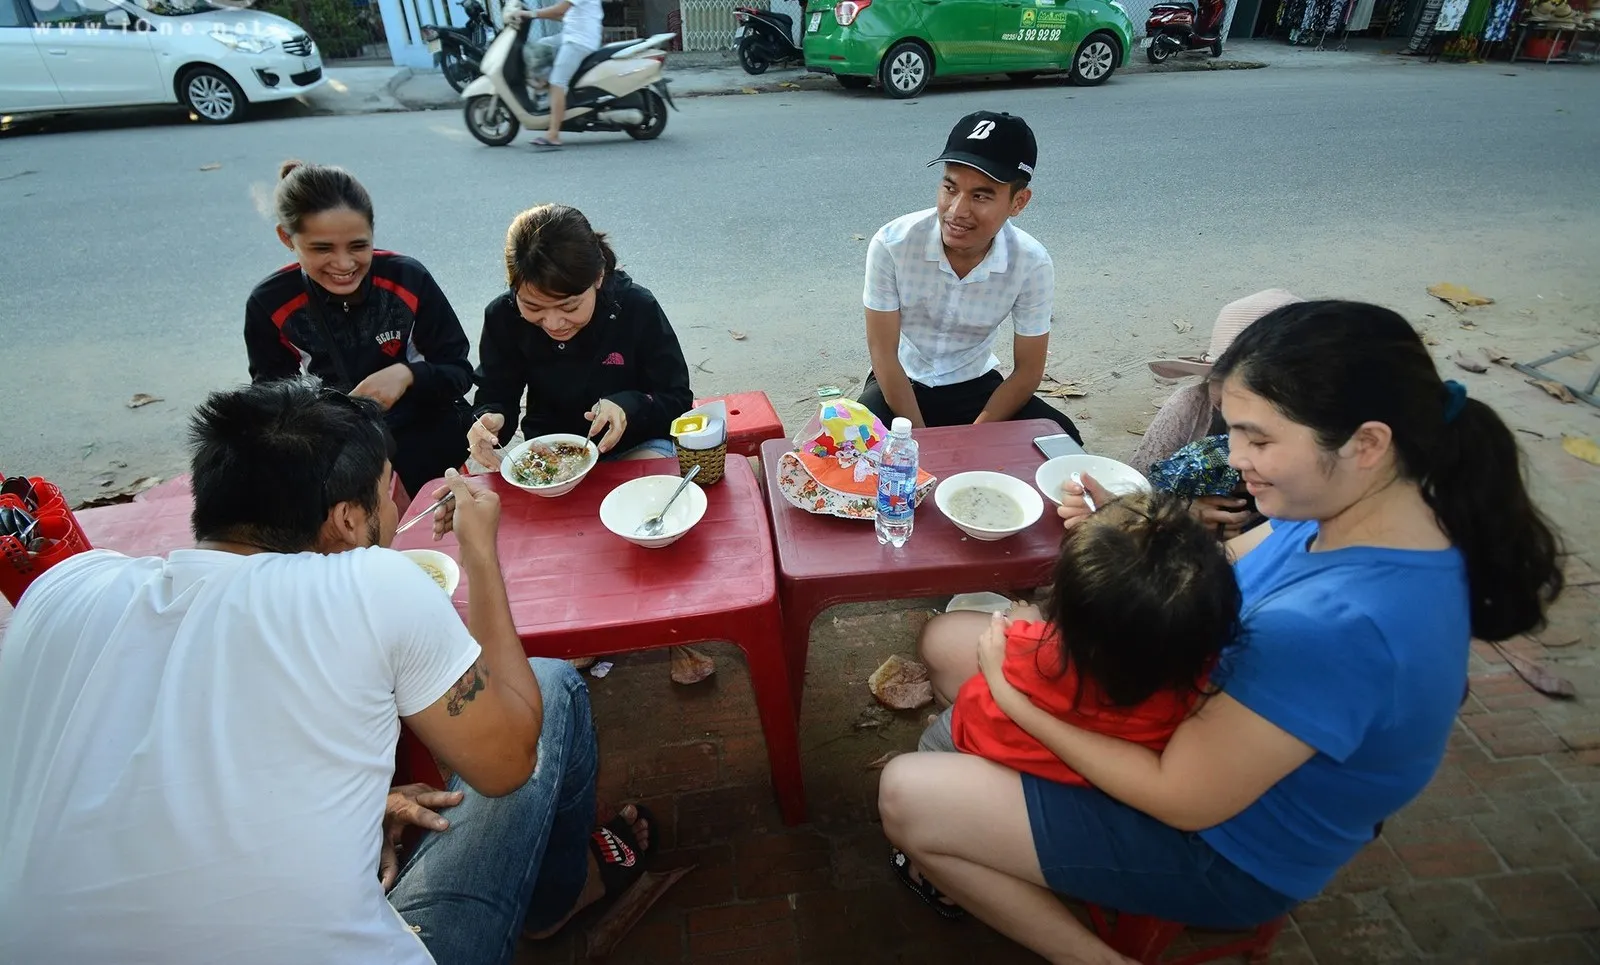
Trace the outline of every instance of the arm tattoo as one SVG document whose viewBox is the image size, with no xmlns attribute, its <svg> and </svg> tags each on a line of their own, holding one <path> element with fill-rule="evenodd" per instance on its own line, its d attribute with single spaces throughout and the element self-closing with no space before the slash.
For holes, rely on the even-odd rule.
<svg viewBox="0 0 1600 965">
<path fill-rule="evenodd" d="M 446 694 L 446 708 L 449 715 L 453 717 L 461 714 L 467 703 L 472 701 L 479 692 L 483 691 L 489 672 L 481 662 L 475 662 L 455 683 Z"/>
</svg>

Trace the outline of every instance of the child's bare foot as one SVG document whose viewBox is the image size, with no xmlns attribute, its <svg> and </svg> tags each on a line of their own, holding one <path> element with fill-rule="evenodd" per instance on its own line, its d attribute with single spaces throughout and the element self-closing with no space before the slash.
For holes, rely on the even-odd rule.
<svg viewBox="0 0 1600 965">
<path fill-rule="evenodd" d="M 524 938 L 540 941 L 557 933 L 578 913 L 605 897 L 615 897 L 632 885 L 643 872 L 643 858 L 651 849 L 651 817 L 634 805 L 625 805 L 617 810 L 617 818 L 596 830 L 591 838 L 586 882 L 574 906 L 558 923 L 543 931 L 524 933 Z M 618 822 L 625 824 L 626 833 L 619 833 Z M 606 870 L 602 872 L 601 857 L 605 858 Z"/>
</svg>

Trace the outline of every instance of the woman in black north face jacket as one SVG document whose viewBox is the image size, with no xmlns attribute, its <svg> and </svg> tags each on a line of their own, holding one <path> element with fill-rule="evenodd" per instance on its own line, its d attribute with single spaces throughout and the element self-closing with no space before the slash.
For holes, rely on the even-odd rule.
<svg viewBox="0 0 1600 965">
<path fill-rule="evenodd" d="M 556 432 L 593 437 L 604 458 L 642 458 L 675 455 L 669 424 L 693 405 L 688 368 L 675 333 L 655 297 L 617 268 L 616 254 L 580 211 L 564 205 L 543 205 L 519 214 L 508 230 L 505 255 L 509 290 L 487 305 L 479 350 L 478 389 L 469 441 L 474 459 L 489 467 L 499 465 L 493 448 L 510 440 L 520 424 L 525 439 Z"/>
<path fill-rule="evenodd" d="M 373 248 L 373 206 L 366 189 L 341 168 L 290 161 L 283 166 L 275 196 L 279 238 L 298 258 L 257 285 L 247 300 L 245 334 L 251 379 L 256 382 L 291 377 L 306 371 L 340 391 L 372 398 L 387 410 L 386 421 L 397 445 L 393 468 L 412 497 L 425 484 L 464 462 L 470 412 L 462 397 L 471 386 L 470 344 L 456 315 L 431 274 L 413 258 Z"/>
</svg>

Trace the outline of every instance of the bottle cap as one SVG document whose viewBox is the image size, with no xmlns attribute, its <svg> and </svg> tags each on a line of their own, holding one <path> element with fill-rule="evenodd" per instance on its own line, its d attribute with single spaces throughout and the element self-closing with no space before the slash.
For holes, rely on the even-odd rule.
<svg viewBox="0 0 1600 965">
<path fill-rule="evenodd" d="M 904 417 L 897 417 L 893 419 L 891 426 L 891 432 L 896 435 L 905 436 L 909 436 L 912 430 L 912 425 L 909 419 Z"/>
</svg>

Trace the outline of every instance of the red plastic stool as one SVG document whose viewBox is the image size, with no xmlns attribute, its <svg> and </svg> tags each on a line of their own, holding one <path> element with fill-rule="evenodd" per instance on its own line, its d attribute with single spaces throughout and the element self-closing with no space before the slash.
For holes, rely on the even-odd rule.
<svg viewBox="0 0 1600 965">
<path fill-rule="evenodd" d="M 759 448 L 764 441 L 784 438 L 784 428 L 767 395 L 762 390 L 703 398 L 695 401 L 696 406 L 715 401 L 725 401 L 728 411 L 728 451 L 748 457 L 759 456 Z"/>
<path fill-rule="evenodd" d="M 1114 926 L 1109 923 L 1105 912 L 1097 906 L 1087 905 L 1096 934 L 1117 952 L 1134 958 L 1146 965 L 1199 965 L 1241 955 L 1252 965 L 1264 965 L 1270 959 L 1274 942 L 1288 920 L 1286 915 L 1260 926 L 1243 938 L 1206 948 L 1177 959 L 1163 960 L 1162 954 L 1187 929 L 1184 925 L 1148 916 L 1116 912 Z"/>
</svg>

